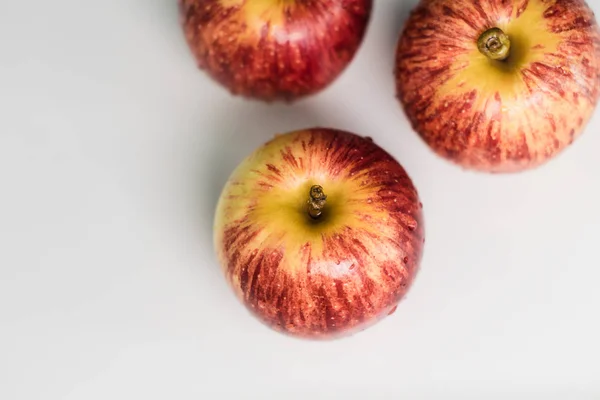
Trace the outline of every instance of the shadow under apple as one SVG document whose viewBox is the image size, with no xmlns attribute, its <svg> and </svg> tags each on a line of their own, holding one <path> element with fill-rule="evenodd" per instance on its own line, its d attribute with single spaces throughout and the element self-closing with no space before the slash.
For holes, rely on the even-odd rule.
<svg viewBox="0 0 600 400">
<path fill-rule="evenodd" d="M 386 15 L 387 20 L 385 25 L 388 29 L 385 40 L 385 47 L 391 48 L 395 51 L 399 38 L 404 28 L 404 26 L 412 10 L 416 7 L 420 0 L 406 0 L 397 2 L 392 7 L 392 11 Z"/>
</svg>

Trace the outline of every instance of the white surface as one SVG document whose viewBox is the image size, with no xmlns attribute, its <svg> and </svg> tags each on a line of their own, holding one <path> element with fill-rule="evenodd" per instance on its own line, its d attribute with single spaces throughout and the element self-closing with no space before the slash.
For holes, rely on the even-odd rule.
<svg viewBox="0 0 600 400">
<path fill-rule="evenodd" d="M 410 129 L 394 97 L 392 66 L 397 32 L 412 3 L 378 0 L 366 41 L 348 71 L 325 92 L 291 107 L 265 105 L 233 98 L 196 69 L 179 29 L 175 0 L 65 0 L 1 1 L 0 11 L 0 400 L 208 399 L 600 399 L 600 257 L 599 246 L 600 206 L 599 171 L 600 123 L 598 112 L 584 135 L 565 154 L 539 170 L 519 175 L 495 176 L 466 173 L 433 155 Z M 227 288 L 212 253 L 212 212 L 220 190 L 230 172 L 243 157 L 277 132 L 316 125 L 337 127 L 373 137 L 406 167 L 422 195 L 427 226 L 427 239 L 421 274 L 411 292 L 393 316 L 353 338 L 327 343 L 304 342 L 276 334 L 249 315 Z"/>
</svg>

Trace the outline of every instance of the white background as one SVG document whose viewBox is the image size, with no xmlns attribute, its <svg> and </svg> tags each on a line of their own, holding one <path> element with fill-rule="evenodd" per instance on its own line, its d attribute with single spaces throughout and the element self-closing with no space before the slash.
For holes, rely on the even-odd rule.
<svg viewBox="0 0 600 400">
<path fill-rule="evenodd" d="M 565 154 L 538 170 L 517 175 L 495 176 L 465 172 L 434 156 L 410 129 L 394 97 L 393 58 L 398 32 L 413 3 L 377 0 L 368 35 L 352 66 L 325 92 L 292 106 L 270 105 L 234 98 L 196 69 L 179 27 L 175 0 L 59 0 L 1 1 L 0 6 L 0 400 L 212 399 L 600 399 L 600 156 L 600 115 L 596 115 L 585 134 Z M 275 333 L 250 316 L 227 288 L 212 251 L 212 220 L 215 203 L 226 178 L 241 159 L 275 133 L 319 125 L 345 129 L 372 137 L 403 164 L 419 189 L 424 205 L 427 238 L 421 275 L 393 317 L 354 337 L 332 342 L 305 342 Z"/>
</svg>

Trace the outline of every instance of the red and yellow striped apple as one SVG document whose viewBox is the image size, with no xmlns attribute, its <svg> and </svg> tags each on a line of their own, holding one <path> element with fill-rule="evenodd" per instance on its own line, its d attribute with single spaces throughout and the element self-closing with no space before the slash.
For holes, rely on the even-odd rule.
<svg viewBox="0 0 600 400">
<path fill-rule="evenodd" d="M 600 36 L 594 15 L 584 0 L 422 0 L 410 16 L 399 41 L 395 69 L 398 97 L 414 129 L 436 153 L 467 169 L 491 172 L 517 172 L 537 167 L 559 154 L 580 136 L 595 109 L 600 91 Z"/>
<path fill-rule="evenodd" d="M 418 270 L 422 255 L 424 236 L 422 208 L 416 188 L 402 166 L 390 155 L 371 140 L 345 131 L 315 128 L 279 135 L 259 148 L 242 162 L 232 174 L 222 192 L 216 211 L 214 230 L 215 249 L 226 278 L 238 297 L 256 317 L 275 330 L 298 337 L 320 339 L 338 338 L 365 329 L 392 312 L 411 286 Z"/>
<path fill-rule="evenodd" d="M 187 42 L 201 69 L 234 94 L 266 101 L 282 100 L 290 102 L 301 97 L 317 93 L 331 84 L 351 62 L 361 44 L 369 22 L 373 0 L 179 0 L 181 17 Z"/>
</svg>

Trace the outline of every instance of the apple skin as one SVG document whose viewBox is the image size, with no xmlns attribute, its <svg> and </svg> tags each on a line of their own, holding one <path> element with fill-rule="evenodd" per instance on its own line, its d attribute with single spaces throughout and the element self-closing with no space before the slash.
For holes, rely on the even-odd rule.
<svg viewBox="0 0 600 400">
<path fill-rule="evenodd" d="M 271 102 L 281 100 L 288 102 L 319 92 L 331 84 L 351 62 L 361 44 L 369 22 L 373 0 L 179 0 L 181 18 L 187 42 L 200 68 L 235 95 Z"/>
<path fill-rule="evenodd" d="M 214 234 L 215 250 L 226 278 L 236 295 L 257 318 L 276 331 L 299 338 L 314 339 L 333 339 L 347 336 L 367 328 L 391 313 L 410 288 L 418 271 L 424 244 L 424 232 L 422 208 L 416 188 L 401 165 L 371 140 L 346 131 L 321 128 L 315 128 L 279 135 L 259 148 L 242 162 L 232 174 L 221 194 L 215 215 Z M 307 214 L 307 202 L 311 185 L 321 185 L 328 198 L 321 217 L 316 221 Z"/>
<path fill-rule="evenodd" d="M 465 169 L 487 172 L 508 173 L 528 170 L 543 164 L 559 154 L 579 137 L 596 107 L 600 86 L 600 37 L 594 14 L 583 0 L 423 0 L 413 10 L 404 28 L 397 47 L 395 72 L 397 95 L 413 128 L 434 152 Z M 477 50 L 478 37 L 489 28 L 502 28 L 512 42 L 509 58 L 505 61 L 492 61 Z"/>
</svg>

